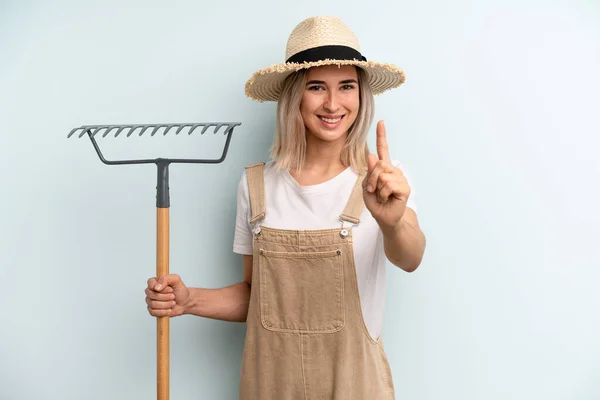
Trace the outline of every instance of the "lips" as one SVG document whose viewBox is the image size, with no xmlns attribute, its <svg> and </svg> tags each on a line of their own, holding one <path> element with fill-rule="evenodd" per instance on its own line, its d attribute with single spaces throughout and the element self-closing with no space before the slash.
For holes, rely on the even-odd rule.
<svg viewBox="0 0 600 400">
<path fill-rule="evenodd" d="M 327 130 L 334 130 L 338 128 L 341 124 L 345 115 L 329 115 L 325 116 L 321 115 L 316 116 L 320 119 L 322 128 L 326 129 Z"/>
<path fill-rule="evenodd" d="M 334 124 L 338 122 L 342 119 L 343 119 L 344 115 L 340 115 L 342 116 L 318 116 L 321 120 L 330 124 Z"/>
</svg>

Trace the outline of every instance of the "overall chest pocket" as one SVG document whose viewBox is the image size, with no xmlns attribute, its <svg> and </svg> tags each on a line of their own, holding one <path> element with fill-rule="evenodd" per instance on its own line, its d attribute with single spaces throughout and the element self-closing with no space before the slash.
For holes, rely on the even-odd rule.
<svg viewBox="0 0 600 400">
<path fill-rule="evenodd" d="M 259 254 L 260 292 L 260 309 L 262 325 L 268 330 L 283 332 L 318 333 L 330 333 L 338 331 L 345 325 L 343 264 L 341 250 L 336 250 L 317 252 L 274 252 L 260 249 Z"/>
</svg>

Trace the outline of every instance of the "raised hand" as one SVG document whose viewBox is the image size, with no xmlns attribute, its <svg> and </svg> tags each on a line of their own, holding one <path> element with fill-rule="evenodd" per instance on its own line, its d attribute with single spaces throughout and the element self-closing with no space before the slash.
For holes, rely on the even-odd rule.
<svg viewBox="0 0 600 400">
<path fill-rule="evenodd" d="M 401 220 L 406 208 L 407 201 L 410 195 L 411 191 L 410 187 L 402 171 L 391 164 L 386 137 L 386 131 L 383 121 L 379 121 L 377 125 L 377 155 L 371 153 L 368 156 L 368 171 L 363 181 L 363 196 L 365 204 L 381 228 L 387 230 L 395 228 Z"/>
</svg>

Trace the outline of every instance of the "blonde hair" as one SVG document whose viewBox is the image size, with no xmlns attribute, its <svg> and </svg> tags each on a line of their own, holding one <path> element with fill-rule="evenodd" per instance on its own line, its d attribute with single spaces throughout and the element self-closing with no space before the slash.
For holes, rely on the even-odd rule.
<svg viewBox="0 0 600 400">
<path fill-rule="evenodd" d="M 285 79 L 277 105 L 276 131 L 271 149 L 271 157 L 275 162 L 278 169 L 301 169 L 304 163 L 306 148 L 306 130 L 300 110 L 300 106 L 305 87 L 307 70 L 303 69 L 292 74 Z M 350 166 L 359 173 L 367 171 L 367 159 L 368 151 L 367 139 L 368 131 L 374 116 L 374 97 L 368 82 L 366 72 L 360 68 L 356 67 L 358 76 L 359 96 L 359 111 L 356 119 L 349 129 L 347 139 L 341 153 L 341 161 L 346 167 Z"/>
</svg>

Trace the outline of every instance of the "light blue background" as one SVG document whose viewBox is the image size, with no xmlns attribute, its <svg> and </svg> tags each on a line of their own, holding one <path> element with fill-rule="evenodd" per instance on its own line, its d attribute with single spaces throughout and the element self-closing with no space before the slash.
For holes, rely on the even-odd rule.
<svg viewBox="0 0 600 400">
<path fill-rule="evenodd" d="M 150 399 L 155 397 L 155 321 L 146 312 L 143 289 L 155 270 L 155 170 L 154 166 L 108 167 L 99 161 L 88 139 L 65 139 L 69 130 L 82 124 L 239 121 L 226 162 L 217 166 L 171 166 L 171 271 L 180 274 L 188 285 L 217 288 L 242 280 L 241 258 L 232 253 L 236 187 L 245 164 L 266 159 L 273 129 L 274 103 L 256 104 L 244 96 L 243 85 L 254 70 L 283 61 L 286 39 L 296 23 L 311 15 L 338 15 L 356 31 L 367 58 L 399 64 L 408 74 L 405 86 L 377 98 L 376 119 L 385 119 L 392 156 L 402 161 L 413 179 L 422 227 L 428 238 L 427 253 L 419 270 L 410 275 L 389 265 L 389 286 L 384 332 L 398 400 L 600 399 L 600 298 L 599 211 L 600 5 L 595 1 L 323 1 L 206 2 L 108 1 L 0 2 L 0 89 L 1 247 L 0 398 L 5 399 Z M 171 394 L 173 399 L 236 399 L 244 331 L 244 325 L 184 316 L 171 320 Z M 220 136 L 168 137 L 151 139 L 102 139 L 108 158 L 148 155 L 214 156 Z"/>
</svg>

